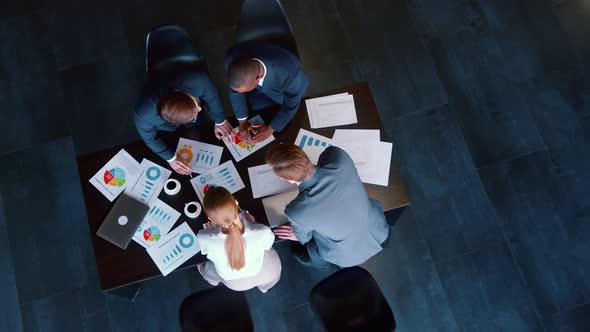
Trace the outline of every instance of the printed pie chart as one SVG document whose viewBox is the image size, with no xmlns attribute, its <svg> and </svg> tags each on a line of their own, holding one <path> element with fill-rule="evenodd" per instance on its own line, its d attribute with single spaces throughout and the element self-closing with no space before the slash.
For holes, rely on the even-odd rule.
<svg viewBox="0 0 590 332">
<path fill-rule="evenodd" d="M 161 235 L 159 230 L 156 226 L 152 226 L 145 230 L 144 231 L 143 236 L 146 241 L 157 241 L 160 239 Z"/>
<path fill-rule="evenodd" d="M 237 132 L 234 139 L 234 143 L 241 147 L 242 148 L 248 150 L 248 151 L 256 145 L 254 144 L 249 145 L 242 139 L 240 131 L 238 134 Z"/>
<path fill-rule="evenodd" d="M 105 184 L 112 185 L 110 186 L 120 187 L 125 183 L 126 179 L 125 173 L 122 168 L 116 167 L 109 170 L 105 171 L 103 179 Z"/>
</svg>

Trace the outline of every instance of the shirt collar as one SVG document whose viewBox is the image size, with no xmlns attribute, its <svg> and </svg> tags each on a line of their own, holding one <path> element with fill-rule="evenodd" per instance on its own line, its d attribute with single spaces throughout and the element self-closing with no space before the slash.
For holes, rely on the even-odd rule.
<svg viewBox="0 0 590 332">
<path fill-rule="evenodd" d="M 264 63 L 260 60 L 256 58 L 252 58 L 257 61 L 261 64 L 262 64 L 264 71 L 264 73 L 261 79 L 259 80 L 258 85 L 261 86 L 263 85 L 264 80 L 267 73 L 267 69 Z"/>
</svg>

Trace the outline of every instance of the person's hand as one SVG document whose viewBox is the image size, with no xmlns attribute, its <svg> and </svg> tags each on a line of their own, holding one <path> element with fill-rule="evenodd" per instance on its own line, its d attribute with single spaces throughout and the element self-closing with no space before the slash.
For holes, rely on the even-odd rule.
<svg viewBox="0 0 590 332">
<path fill-rule="evenodd" d="M 217 123 L 214 127 L 215 136 L 219 139 L 224 139 L 227 143 L 231 142 L 233 138 L 234 132 L 233 128 L 229 121 L 226 120 L 223 124 L 217 125 Z"/>
<path fill-rule="evenodd" d="M 242 138 L 248 145 L 252 144 L 251 133 L 252 129 L 253 130 L 252 126 L 248 120 L 239 120 L 239 128 L 238 128 Z"/>
<path fill-rule="evenodd" d="M 255 219 L 255 217 L 251 215 L 248 211 L 244 210 L 242 210 L 242 215 L 244 219 L 252 221 L 252 222 L 256 222 Z"/>
<path fill-rule="evenodd" d="M 293 232 L 292 226 L 290 225 L 281 225 L 277 227 L 272 231 L 281 239 L 284 239 L 288 240 L 297 241 L 297 239 Z"/>
<path fill-rule="evenodd" d="M 271 128 L 271 127 L 264 124 L 255 124 L 251 126 L 254 128 L 256 134 L 253 136 L 252 141 L 255 143 L 259 143 L 265 140 L 269 137 L 274 133 L 274 129 Z"/>
<path fill-rule="evenodd" d="M 179 174 L 183 175 L 187 175 L 191 174 L 192 170 L 185 162 L 177 158 L 169 163 L 172 169 Z"/>
</svg>

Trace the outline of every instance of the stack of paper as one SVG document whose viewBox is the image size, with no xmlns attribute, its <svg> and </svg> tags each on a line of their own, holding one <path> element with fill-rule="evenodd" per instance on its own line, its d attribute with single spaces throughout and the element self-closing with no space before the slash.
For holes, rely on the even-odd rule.
<svg viewBox="0 0 590 332">
<path fill-rule="evenodd" d="M 388 186 L 392 149 L 392 143 L 380 141 L 379 130 L 366 130 L 352 129 L 350 130 L 336 130 L 333 136 L 332 143 L 337 146 L 346 151 L 354 162 L 356 168 L 359 176 L 362 182 L 384 186 Z"/>
<path fill-rule="evenodd" d="M 305 100 L 311 127 L 313 129 L 358 123 L 353 96 L 347 93 L 342 93 L 334 95 L 310 99 Z"/>
</svg>

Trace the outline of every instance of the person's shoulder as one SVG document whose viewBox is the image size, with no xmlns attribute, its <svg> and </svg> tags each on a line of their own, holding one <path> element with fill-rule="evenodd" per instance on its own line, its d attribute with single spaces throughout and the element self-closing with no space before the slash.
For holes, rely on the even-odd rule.
<svg viewBox="0 0 590 332">
<path fill-rule="evenodd" d="M 321 166 L 331 164 L 340 165 L 353 164 L 353 162 L 349 155 L 342 149 L 338 147 L 334 146 L 330 146 L 324 150 L 320 155 L 318 161 L 318 166 Z"/>
</svg>

